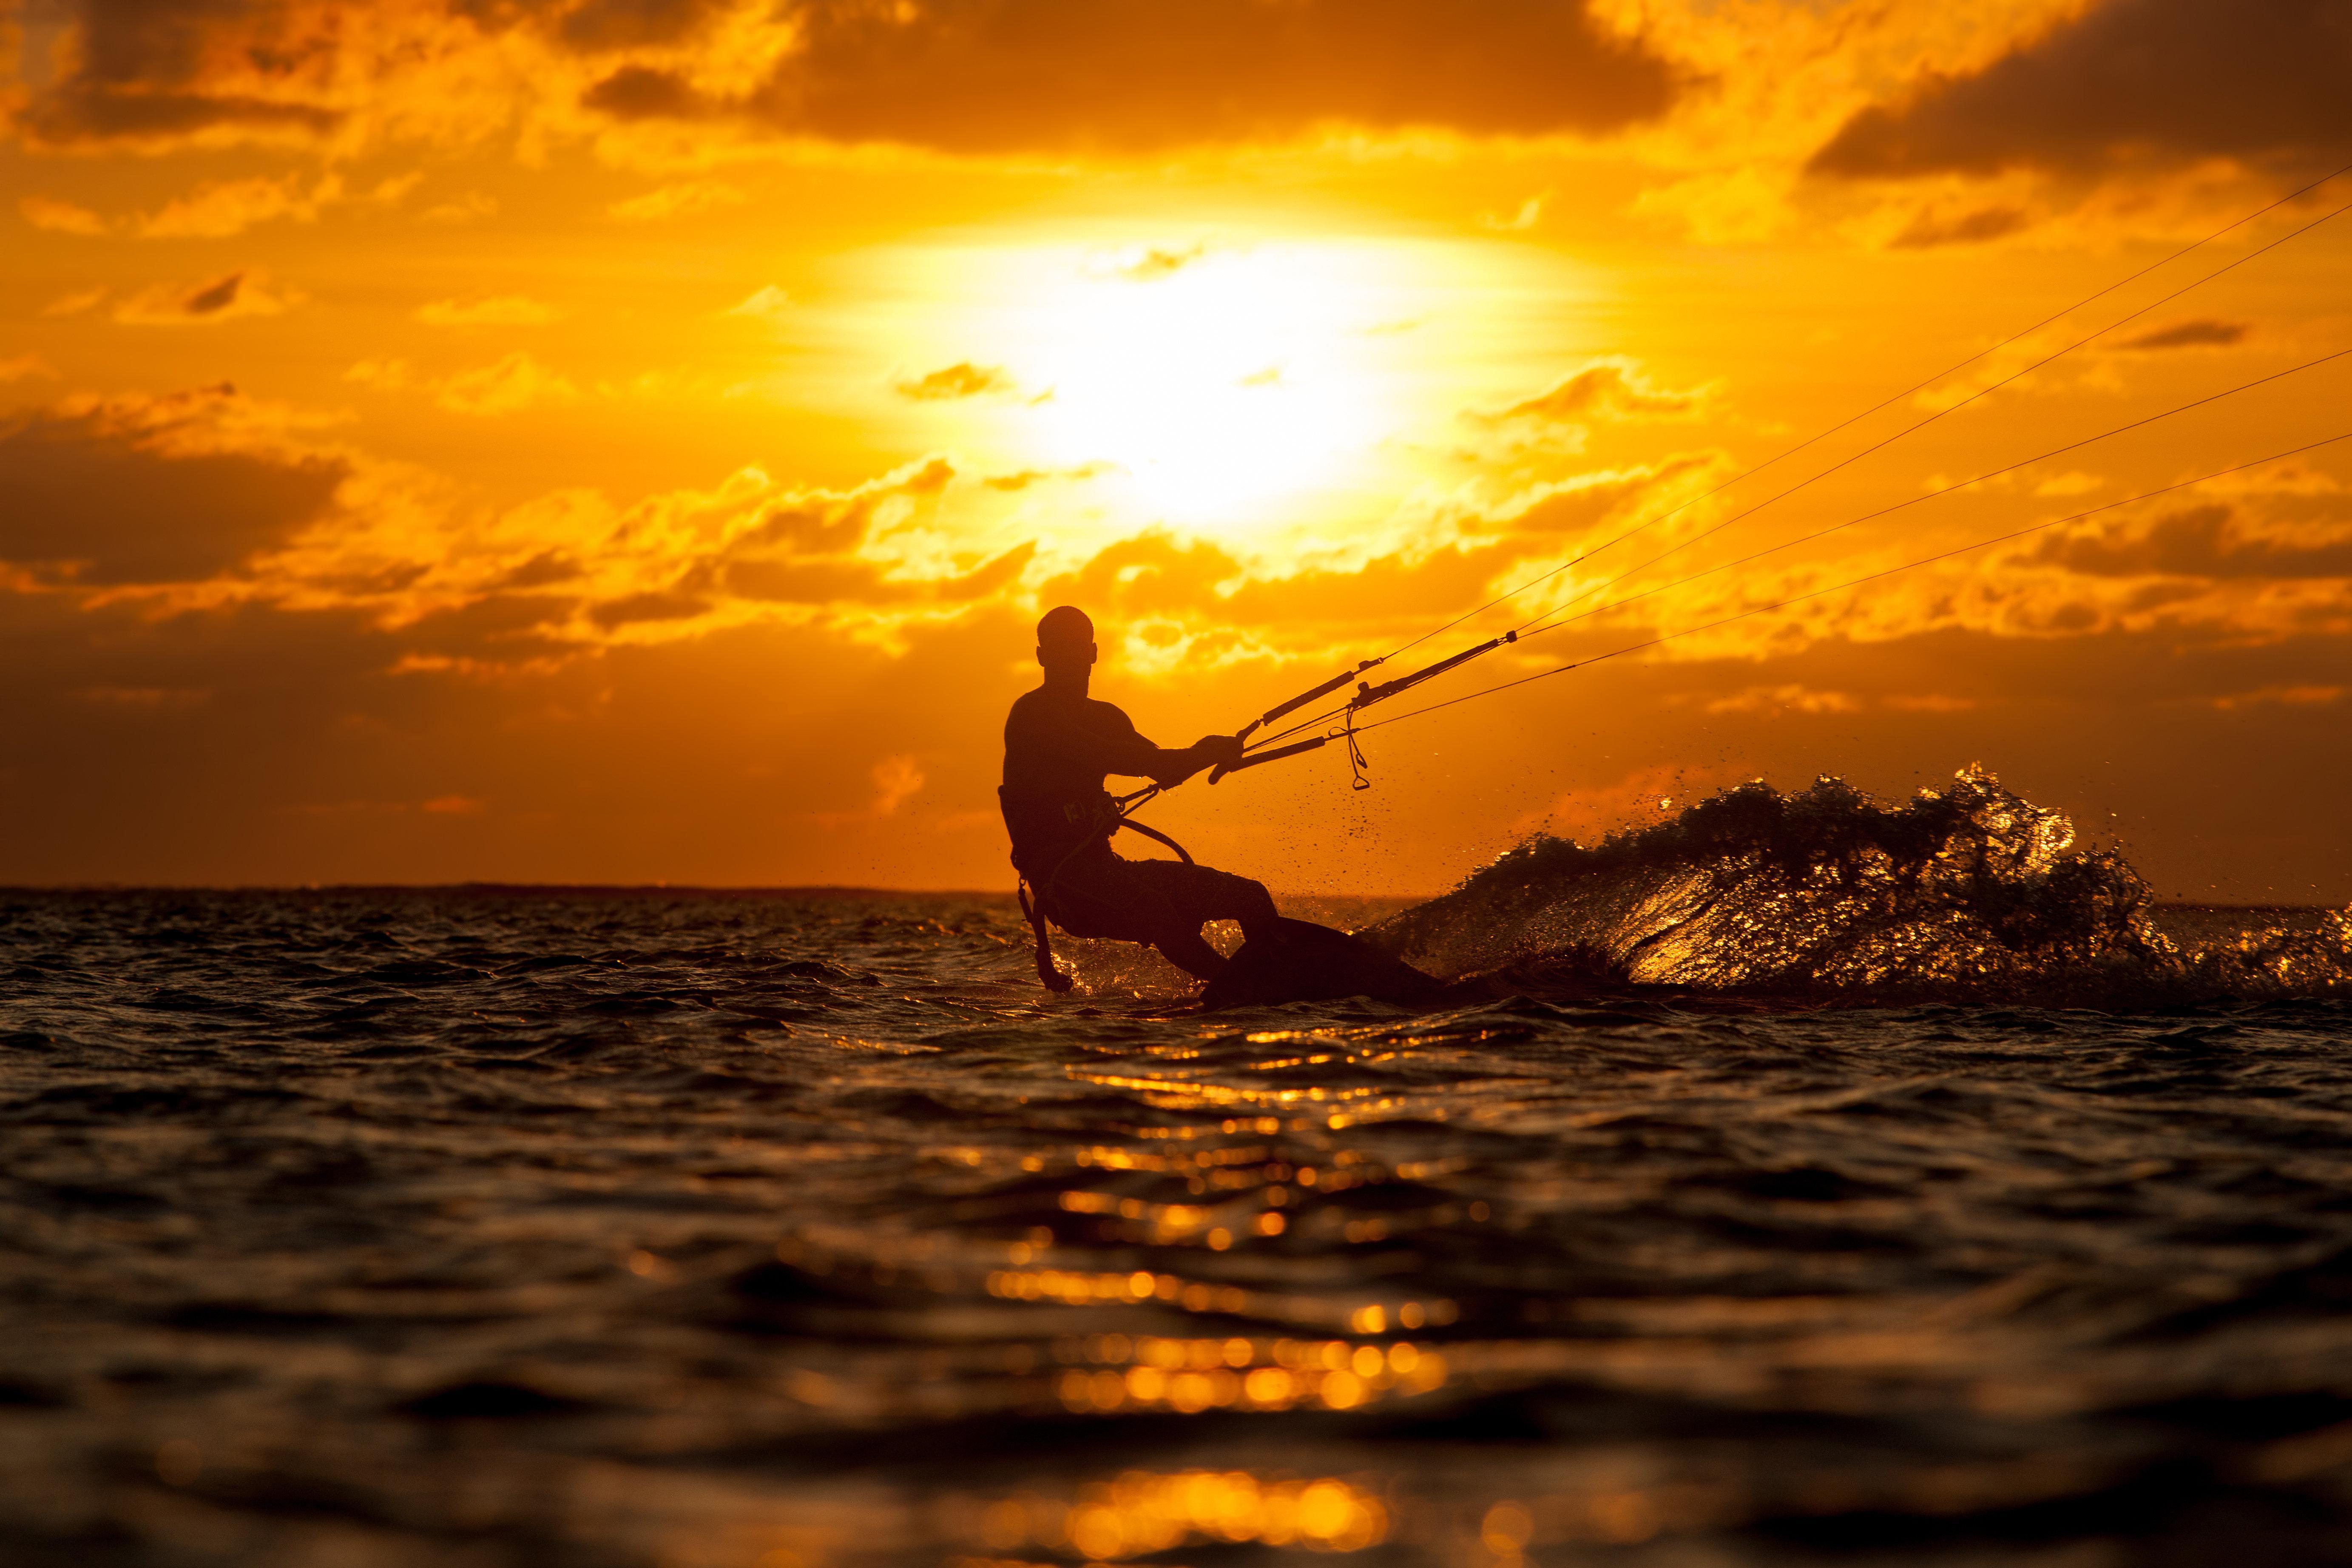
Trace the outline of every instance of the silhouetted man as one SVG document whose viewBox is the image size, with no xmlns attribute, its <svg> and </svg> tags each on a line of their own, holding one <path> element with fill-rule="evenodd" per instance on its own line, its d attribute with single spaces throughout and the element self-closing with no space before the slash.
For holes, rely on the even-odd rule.
<svg viewBox="0 0 2352 1568">
<path fill-rule="evenodd" d="M 1092 624 L 1083 611 L 1066 605 L 1050 610 L 1038 623 L 1036 658 L 1044 671 L 1044 684 L 1015 700 L 1006 722 L 1002 803 L 1016 867 L 1036 894 L 1038 914 L 1077 936 L 1148 942 L 1185 972 L 1208 980 L 1226 963 L 1200 935 L 1204 922 L 1237 919 L 1250 939 L 1274 934 L 1279 920 L 1267 890 L 1255 880 L 1181 861 L 1120 858 L 1109 846 L 1119 817 L 1104 784 L 1107 773 L 1145 778 L 1169 788 L 1207 767 L 1238 762 L 1244 747 L 1236 737 L 1211 735 L 1182 750 L 1160 748 L 1140 735 L 1123 710 L 1087 694 L 1097 655 Z M 1055 984 L 1040 921 L 1040 971 Z"/>
</svg>

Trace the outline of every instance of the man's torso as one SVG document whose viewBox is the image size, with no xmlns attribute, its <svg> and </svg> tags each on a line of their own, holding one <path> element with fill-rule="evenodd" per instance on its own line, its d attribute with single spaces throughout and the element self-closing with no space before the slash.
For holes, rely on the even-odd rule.
<svg viewBox="0 0 2352 1568">
<path fill-rule="evenodd" d="M 1007 719 L 1001 801 L 1018 867 L 1033 878 L 1048 876 L 1071 852 L 1107 847 L 1112 823 L 1104 787 L 1105 775 L 1132 762 L 1131 752 L 1148 745 L 1118 707 L 1084 695 L 1059 693 L 1042 687 L 1017 699 Z"/>
</svg>

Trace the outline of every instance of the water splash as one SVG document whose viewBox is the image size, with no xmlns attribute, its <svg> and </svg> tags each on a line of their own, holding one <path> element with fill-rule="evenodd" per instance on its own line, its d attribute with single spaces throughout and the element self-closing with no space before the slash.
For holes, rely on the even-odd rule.
<svg viewBox="0 0 2352 1568">
<path fill-rule="evenodd" d="M 1698 802 L 1667 823 L 1611 836 L 1596 847 L 1540 835 L 1480 869 L 1452 893 L 1385 921 L 1364 934 L 1409 963 L 1446 976 L 1499 973 L 1519 984 L 1602 981 L 1861 1001 L 1997 1000 L 2128 1006 L 2214 995 L 2315 994 L 2352 987 L 2352 921 L 2331 911 L 2309 929 L 2264 927 L 2204 944 L 2168 933 L 2147 882 L 2116 851 L 2080 847 L 2065 814 L 2025 801 L 1973 764 L 1948 786 L 1887 807 L 1832 776 L 1794 795 L 1752 782 Z"/>
</svg>

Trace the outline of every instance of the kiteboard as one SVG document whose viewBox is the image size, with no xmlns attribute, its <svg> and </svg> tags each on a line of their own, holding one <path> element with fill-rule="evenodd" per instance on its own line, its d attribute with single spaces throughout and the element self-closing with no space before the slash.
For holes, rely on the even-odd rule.
<svg viewBox="0 0 2352 1568">
<path fill-rule="evenodd" d="M 1451 990 L 1445 984 L 1383 952 L 1358 937 L 1312 922 L 1284 919 L 1273 931 L 1247 940 L 1200 994 L 1201 1006 L 1211 1010 L 1365 996 L 1410 1007 L 1443 1004 Z"/>
</svg>

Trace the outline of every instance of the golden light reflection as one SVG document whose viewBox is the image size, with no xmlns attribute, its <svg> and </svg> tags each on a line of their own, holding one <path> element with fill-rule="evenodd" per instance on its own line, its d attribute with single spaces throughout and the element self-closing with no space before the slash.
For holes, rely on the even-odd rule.
<svg viewBox="0 0 2352 1568">
<path fill-rule="evenodd" d="M 1268 1342 L 1242 1338 L 1185 1340 L 1164 1337 L 1105 1334 L 1064 1343 L 1062 1359 L 1093 1365 L 1071 1365 L 1055 1382 L 1058 1398 L 1074 1414 L 1164 1409 L 1188 1415 L 1213 1408 L 1280 1410 L 1306 1405 L 1347 1410 L 1390 1394 L 1414 1396 L 1444 1387 L 1453 1371 L 1444 1353 L 1405 1342 L 1384 1346 L 1347 1342 L 1279 1339 Z"/>
<path fill-rule="evenodd" d="M 1385 1541 L 1391 1522 L 1384 1501 L 1362 1485 L 1347 1479 L 1264 1477 L 1244 1471 L 1190 1470 L 1171 1475 L 1132 1471 L 1084 1489 L 1074 1500 L 1066 1501 L 1024 1493 L 986 1505 L 980 1512 L 975 1533 L 988 1550 L 1008 1552 L 1033 1546 L 1056 1552 L 1074 1551 L 1094 1561 L 1117 1561 L 1173 1549 L 1192 1541 L 1303 1547 L 1322 1552 L 1354 1552 Z M 965 1559 L 965 1568 L 979 1568 L 976 1560 Z"/>
</svg>

